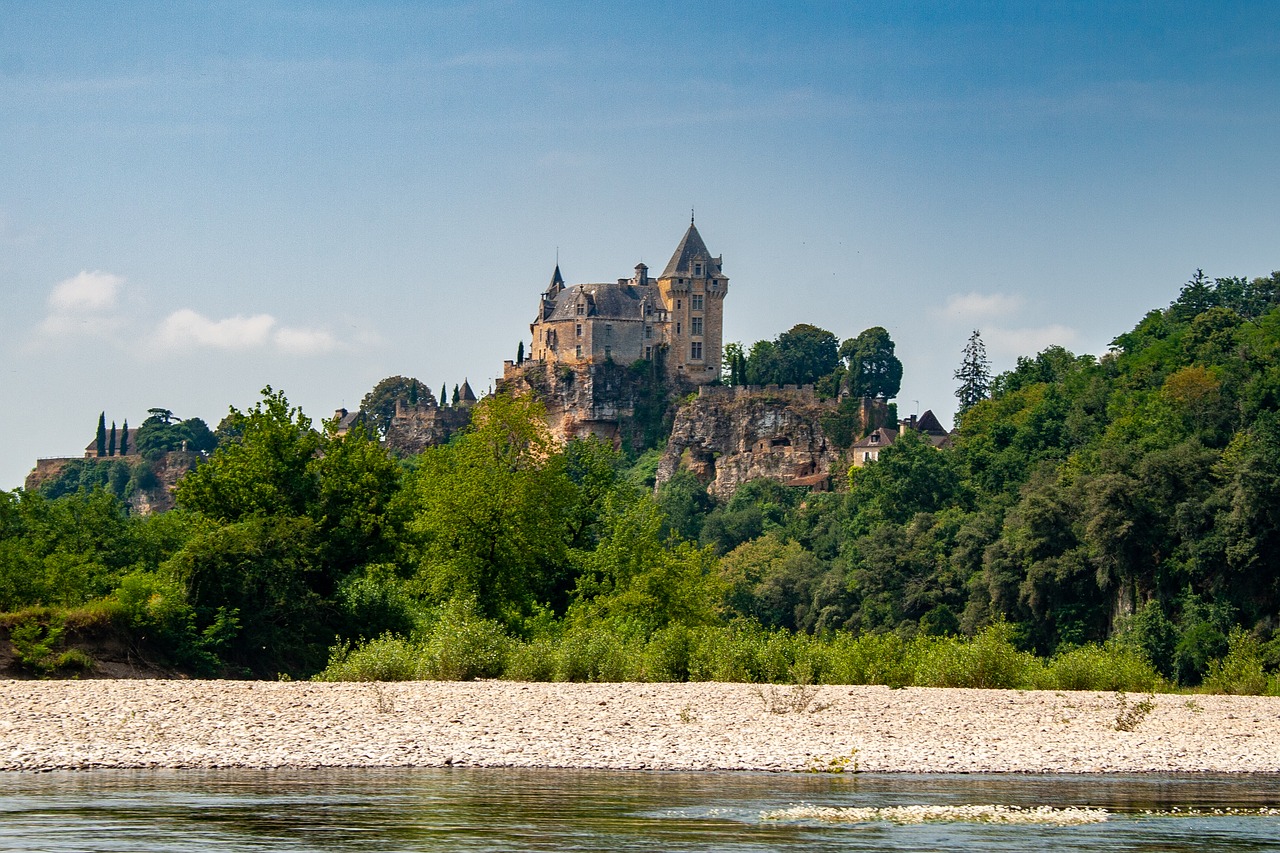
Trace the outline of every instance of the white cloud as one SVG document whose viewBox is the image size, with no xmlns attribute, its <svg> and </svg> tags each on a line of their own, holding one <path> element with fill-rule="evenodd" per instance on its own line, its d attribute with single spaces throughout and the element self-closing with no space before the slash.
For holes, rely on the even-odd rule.
<svg viewBox="0 0 1280 853">
<path fill-rule="evenodd" d="M 954 321 L 988 321 L 998 317 L 1007 317 L 1016 314 L 1024 304 L 1023 298 L 1017 295 L 969 293 L 952 295 L 938 312 L 943 318 Z"/>
<path fill-rule="evenodd" d="M 183 308 L 171 313 L 159 326 L 157 337 L 160 346 L 172 349 L 189 349 L 197 347 L 233 350 L 245 350 L 261 348 L 269 342 L 271 330 L 277 321 L 269 314 L 260 314 L 246 317 L 238 315 L 220 320 L 211 320 L 190 309 Z"/>
<path fill-rule="evenodd" d="M 297 355 L 312 355 L 326 353 L 338 348 L 338 342 L 328 331 L 316 329 L 279 328 L 274 335 L 274 343 L 280 351 Z"/>
<path fill-rule="evenodd" d="M 117 329 L 120 323 L 117 311 L 119 296 L 124 284 L 123 277 L 102 271 L 82 272 L 55 285 L 47 299 L 48 313 L 39 326 L 39 332 L 46 337 L 57 338 L 75 335 L 87 335 L 97 337 L 107 337 Z"/>
<path fill-rule="evenodd" d="M 191 309 L 185 308 L 173 312 L 160 323 L 154 338 L 160 348 L 172 351 L 200 349 L 213 349 L 242 352 L 271 350 L 290 355 L 305 356 L 322 354 L 341 348 L 341 343 L 327 330 L 287 327 L 279 326 L 275 317 L 265 313 L 248 316 L 240 315 L 216 320 L 206 317 Z"/>
<path fill-rule="evenodd" d="M 1062 324 L 1052 324 L 1048 326 L 1015 328 L 1011 329 L 992 327 L 982 331 L 982 337 L 990 354 L 1007 358 L 1035 355 L 1050 346 L 1057 344 L 1071 350 L 1079 336 L 1076 330 Z"/>
</svg>

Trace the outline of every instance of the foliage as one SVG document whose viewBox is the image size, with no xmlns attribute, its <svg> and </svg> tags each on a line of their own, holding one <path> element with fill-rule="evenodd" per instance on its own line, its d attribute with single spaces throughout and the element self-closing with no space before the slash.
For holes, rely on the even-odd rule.
<svg viewBox="0 0 1280 853">
<path fill-rule="evenodd" d="M 379 436 L 385 436 L 396 410 L 397 402 L 408 407 L 419 405 L 435 405 L 437 401 L 434 395 L 427 386 L 415 378 L 397 375 L 382 379 L 363 397 L 359 412 L 364 421 L 370 425 Z"/>
<path fill-rule="evenodd" d="M 975 404 L 987 396 L 991 383 L 990 363 L 986 354 L 986 349 L 978 330 L 974 330 L 964 348 L 961 365 L 952 377 L 961 383 L 955 393 L 959 403 L 958 414 L 962 415 Z"/>
<path fill-rule="evenodd" d="M 0 494 L 0 610 L 38 609 L 60 619 L 78 608 L 104 613 L 140 648 L 193 674 L 314 674 L 329 656 L 333 677 L 509 677 L 577 680 L 713 678 L 796 684 L 829 682 L 1096 689 L 1140 694 L 1177 687 L 1236 692 L 1276 691 L 1280 653 L 1280 277 L 1211 279 L 1198 273 L 1169 308 L 1148 313 L 1100 359 L 1051 346 L 991 380 L 989 396 L 975 394 L 947 447 L 908 430 L 828 494 L 809 494 L 764 479 L 717 501 L 687 469 L 654 490 L 660 434 L 669 427 L 670 399 L 653 361 L 612 370 L 641 415 L 621 443 L 632 462 L 601 441 L 554 442 L 534 401 L 493 396 L 475 407 L 473 425 L 450 443 L 399 464 L 382 450 L 371 428 L 327 436 L 271 388 L 252 410 L 231 412 L 218 428 L 219 445 L 178 487 L 179 510 L 142 519 L 120 499 L 139 487 L 141 474 L 110 458 L 70 464 L 40 492 Z M 858 396 L 897 393 L 891 340 L 875 328 L 833 350 L 834 336 L 812 326 L 799 326 L 744 353 L 726 381 L 814 381 L 820 395 L 842 398 L 823 427 L 844 423 L 839 443 L 863 429 Z M 185 422 L 159 409 L 149 413 L 148 448 L 166 444 Z M 44 632 L 19 638 L 38 646 Z"/>
</svg>

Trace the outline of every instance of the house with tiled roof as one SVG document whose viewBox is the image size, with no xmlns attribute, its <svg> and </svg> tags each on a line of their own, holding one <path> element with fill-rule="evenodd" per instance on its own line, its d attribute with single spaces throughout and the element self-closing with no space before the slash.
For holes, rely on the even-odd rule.
<svg viewBox="0 0 1280 853">
<path fill-rule="evenodd" d="M 918 433 L 936 448 L 952 446 L 950 434 L 941 424 L 931 410 L 927 410 L 923 415 L 918 417 L 914 415 L 907 419 L 900 420 L 898 429 L 883 427 L 877 429 L 855 442 L 851 447 L 854 467 L 860 467 L 879 458 L 880 451 L 894 443 L 904 430 L 911 430 Z"/>
</svg>

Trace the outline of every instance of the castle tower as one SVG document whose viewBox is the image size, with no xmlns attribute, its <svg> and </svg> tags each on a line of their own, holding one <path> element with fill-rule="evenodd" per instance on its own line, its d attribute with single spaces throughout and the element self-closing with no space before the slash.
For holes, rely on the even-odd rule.
<svg viewBox="0 0 1280 853">
<path fill-rule="evenodd" d="M 697 384 L 710 383 L 720 376 L 722 345 L 723 300 L 728 291 L 728 278 L 722 273 L 722 256 L 711 256 L 692 219 L 690 225 L 663 272 L 657 279 L 657 286 L 668 317 L 668 339 L 670 348 L 667 357 L 668 368 L 675 376 Z"/>
</svg>

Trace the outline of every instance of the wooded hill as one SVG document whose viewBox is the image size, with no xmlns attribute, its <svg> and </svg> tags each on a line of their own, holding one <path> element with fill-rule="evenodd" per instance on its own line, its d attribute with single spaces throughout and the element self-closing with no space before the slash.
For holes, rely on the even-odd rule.
<svg viewBox="0 0 1280 853">
<path fill-rule="evenodd" d="M 654 459 L 629 460 L 594 442 L 551 443 L 533 402 L 500 398 L 482 401 L 469 431 L 406 462 L 394 459 L 364 430 L 331 436 L 269 388 L 254 410 L 232 413 L 217 451 L 179 484 L 177 510 L 140 519 L 126 514 L 117 498 L 98 489 L 52 499 L 18 490 L 0 498 L 0 605 L 20 662 L 34 673 L 89 665 L 61 651 L 75 631 L 122 631 L 137 653 L 191 672 L 312 675 L 323 667 L 337 636 L 337 661 L 374 637 L 406 647 L 449 626 L 488 626 L 474 636 L 518 645 L 524 656 L 553 656 L 573 638 L 604 634 L 641 645 L 689 630 L 857 637 L 973 636 L 994 624 L 1005 641 L 1046 657 L 1094 642 L 1138 656 L 1170 682 L 1197 685 L 1230 650 L 1274 673 L 1280 648 L 1280 273 L 1257 279 L 1195 277 L 1168 308 L 1152 311 L 1101 360 L 1051 347 L 991 381 L 990 394 L 963 412 L 952 449 L 936 449 L 909 431 L 867 467 L 840 474 L 843 490 L 822 495 L 755 480 L 718 506 L 691 475 L 678 474 L 655 495 L 645 479 Z M 552 666 L 544 677 L 576 677 Z"/>
</svg>

